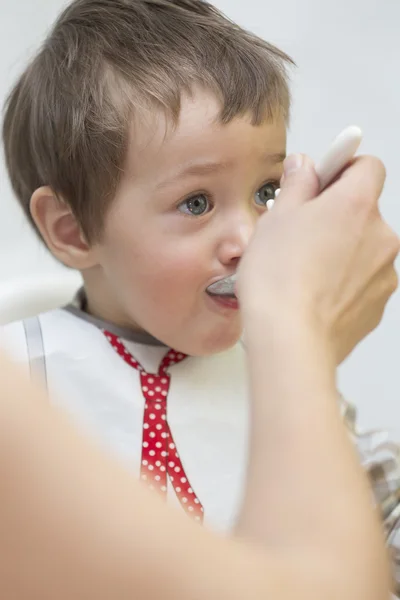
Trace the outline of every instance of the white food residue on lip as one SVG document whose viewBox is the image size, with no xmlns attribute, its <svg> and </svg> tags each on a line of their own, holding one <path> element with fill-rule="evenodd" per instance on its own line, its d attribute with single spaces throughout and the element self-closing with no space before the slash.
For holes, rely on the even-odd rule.
<svg viewBox="0 0 400 600">
<path fill-rule="evenodd" d="M 236 273 L 228 277 L 220 280 L 211 285 L 207 288 L 207 292 L 213 295 L 230 296 L 236 297 L 235 292 L 235 288 L 237 276 Z"/>
</svg>

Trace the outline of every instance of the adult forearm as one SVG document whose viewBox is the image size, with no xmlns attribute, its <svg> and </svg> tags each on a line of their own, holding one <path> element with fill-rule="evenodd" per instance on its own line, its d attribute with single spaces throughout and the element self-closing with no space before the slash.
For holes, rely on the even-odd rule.
<svg viewBox="0 0 400 600">
<path fill-rule="evenodd" d="M 248 541 L 230 540 L 216 535 L 198 526 L 180 512 L 169 509 L 118 465 L 77 432 L 62 413 L 43 402 L 43 395 L 34 391 L 12 366 L 0 361 L 0 473 L 2 484 L 0 490 L 0 597 L 15 600 L 39 599 L 44 600 L 107 600 L 111 598 L 147 600 L 293 600 L 359 600 L 349 586 L 342 595 L 340 575 L 335 567 L 324 572 L 325 564 L 318 562 L 318 556 L 306 548 L 290 556 L 274 548 L 257 547 Z"/>
<path fill-rule="evenodd" d="M 374 585 L 387 575 L 387 565 L 384 557 L 383 542 L 379 520 L 373 511 L 370 490 L 354 448 L 343 425 L 337 401 L 334 360 L 322 337 L 296 319 L 285 317 L 273 319 L 268 315 L 260 314 L 248 323 L 248 341 L 247 348 L 253 410 L 251 444 L 247 491 L 238 524 L 238 533 L 268 547 L 287 549 L 316 549 L 320 558 L 326 557 L 332 564 L 345 558 L 342 569 L 343 580 L 355 578 L 361 594 L 365 590 L 365 598 L 374 597 Z"/>
</svg>

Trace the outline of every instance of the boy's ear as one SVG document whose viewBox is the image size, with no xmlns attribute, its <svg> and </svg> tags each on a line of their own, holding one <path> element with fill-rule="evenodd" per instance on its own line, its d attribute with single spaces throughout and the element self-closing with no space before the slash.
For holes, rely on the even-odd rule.
<svg viewBox="0 0 400 600">
<path fill-rule="evenodd" d="M 30 208 L 32 218 L 51 253 L 66 266 L 79 270 L 83 270 L 96 266 L 95 252 L 87 242 L 79 224 L 68 205 L 58 198 L 50 187 L 45 186 L 36 190 L 31 197 Z"/>
</svg>

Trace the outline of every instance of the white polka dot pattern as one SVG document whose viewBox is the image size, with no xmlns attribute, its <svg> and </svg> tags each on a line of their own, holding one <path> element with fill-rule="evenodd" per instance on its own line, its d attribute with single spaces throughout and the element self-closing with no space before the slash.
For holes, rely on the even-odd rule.
<svg viewBox="0 0 400 600">
<path fill-rule="evenodd" d="M 135 358 L 128 351 L 121 340 L 113 334 L 103 331 L 106 337 L 116 352 L 132 367 L 139 371 L 142 391 L 145 401 L 144 412 L 141 464 L 141 479 L 152 489 L 157 489 L 165 498 L 167 494 L 167 478 L 169 478 L 181 505 L 187 514 L 199 522 L 203 522 L 204 511 L 188 480 L 174 442 L 167 418 L 167 400 L 170 383 L 170 375 L 166 372 L 169 367 L 182 361 L 187 356 L 170 349 L 162 360 L 157 374 L 148 374 Z"/>
</svg>

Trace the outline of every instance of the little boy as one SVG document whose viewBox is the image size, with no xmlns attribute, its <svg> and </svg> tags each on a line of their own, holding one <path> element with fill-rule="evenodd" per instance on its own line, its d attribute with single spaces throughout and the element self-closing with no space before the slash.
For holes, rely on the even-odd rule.
<svg viewBox="0 0 400 600">
<path fill-rule="evenodd" d="M 40 51 L 11 92 L 6 109 L 3 133 L 7 166 L 16 196 L 39 235 L 58 261 L 81 272 L 85 284 L 71 305 L 4 328 L 1 334 L 12 354 L 44 379 L 52 399 L 64 405 L 83 425 L 134 469 L 143 480 L 195 518 L 223 531 L 232 527 L 239 504 L 246 464 L 248 426 L 247 385 L 237 299 L 209 295 L 209 285 L 235 272 L 256 223 L 279 186 L 285 152 L 290 103 L 286 68 L 292 62 L 284 53 L 229 21 L 210 5 L 200 0 L 76 0 L 63 12 Z"/>
</svg>

